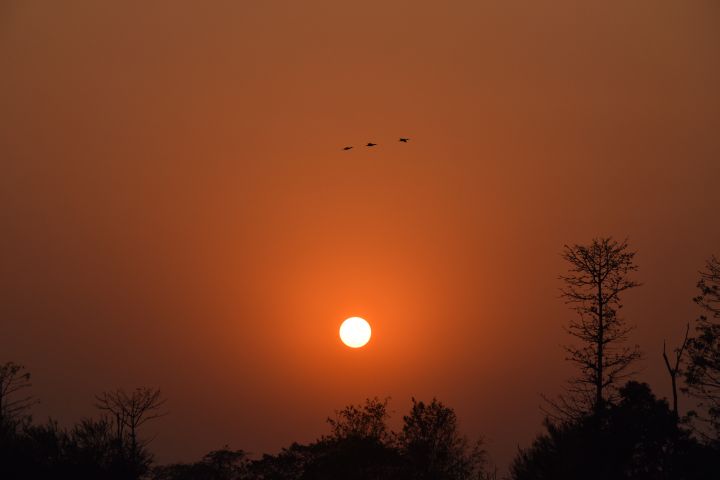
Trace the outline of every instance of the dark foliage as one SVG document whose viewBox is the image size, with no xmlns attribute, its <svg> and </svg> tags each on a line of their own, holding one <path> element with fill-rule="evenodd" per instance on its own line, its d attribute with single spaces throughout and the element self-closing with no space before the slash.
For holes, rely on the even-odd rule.
<svg viewBox="0 0 720 480">
<path fill-rule="evenodd" d="M 404 417 L 404 425 L 399 438 L 399 447 L 412 478 L 423 479 L 461 479 L 482 478 L 485 465 L 485 454 L 479 441 L 472 446 L 466 437 L 460 435 L 457 426 L 457 419 L 454 411 L 435 399 L 429 404 L 413 399 L 413 404 L 410 414 Z"/>
<path fill-rule="evenodd" d="M 190 464 L 176 464 L 158 467 L 154 469 L 152 478 L 158 480 L 236 480 L 249 478 L 248 469 L 250 463 L 245 452 L 241 450 L 230 450 L 226 448 L 208 453 L 201 461 Z"/>
<path fill-rule="evenodd" d="M 710 426 L 709 433 L 701 431 L 706 437 L 720 448 L 720 259 L 713 257 L 706 263 L 706 270 L 701 272 L 701 277 L 697 285 L 700 293 L 693 301 L 703 309 L 704 313 L 697 319 L 695 327 L 695 335 L 688 340 L 687 350 L 689 359 L 685 373 L 685 379 L 688 393 L 699 399 L 705 412 L 698 417 Z"/>
<path fill-rule="evenodd" d="M 484 454 L 478 445 L 471 447 L 466 439 L 459 434 L 457 427 L 457 419 L 453 410 L 434 399 L 428 404 L 414 400 L 411 412 L 405 417 L 402 432 L 398 433 L 391 432 L 387 425 L 387 400 L 370 399 L 360 406 L 349 406 L 337 412 L 334 418 L 327 419 L 332 431 L 330 435 L 308 445 L 294 444 L 275 456 L 266 455 L 251 465 L 251 478 L 260 480 L 339 479 L 357 480 L 376 479 L 418 480 L 422 479 L 453 480 L 484 478 Z"/>
<path fill-rule="evenodd" d="M 688 479 L 716 479 L 720 468 L 720 455 L 710 447 L 701 444 L 679 425 L 674 414 L 665 400 L 656 399 L 647 384 L 630 381 L 621 389 L 619 402 L 608 406 L 603 416 L 588 415 L 580 419 L 558 423 L 547 420 L 545 424 L 546 432 L 538 436 L 531 447 L 519 452 L 511 468 L 512 480 L 569 479 L 631 479 L 635 480 Z"/>
<path fill-rule="evenodd" d="M 369 439 L 375 440 L 380 443 L 388 443 L 391 439 L 391 434 L 387 425 L 389 414 L 387 410 L 387 399 L 381 401 L 377 398 L 372 399 L 367 399 L 364 405 L 360 406 L 350 405 L 341 410 L 335 412 L 335 417 L 326 419 L 331 429 L 331 438 L 337 440 L 356 438 Z"/>
<path fill-rule="evenodd" d="M 88 479 L 129 480 L 138 478 L 143 474 L 138 472 L 137 464 L 129 460 L 129 452 L 122 450 L 115 441 L 110 423 L 104 419 L 96 420 L 85 419 L 68 431 L 60 428 L 52 419 L 42 425 L 29 425 L 19 431 L 4 435 L 0 440 L 0 478 L 11 480 L 18 479 L 72 479 L 81 480 Z M 140 465 L 149 465 L 151 457 L 148 451 L 143 448 L 137 453 Z"/>
</svg>

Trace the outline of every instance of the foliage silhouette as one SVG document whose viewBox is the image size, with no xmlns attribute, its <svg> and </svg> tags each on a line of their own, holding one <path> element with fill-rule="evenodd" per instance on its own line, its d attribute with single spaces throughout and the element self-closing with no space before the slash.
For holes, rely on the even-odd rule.
<svg viewBox="0 0 720 480">
<path fill-rule="evenodd" d="M 359 438 L 372 439 L 382 442 L 388 442 L 391 435 L 388 428 L 387 423 L 389 416 L 387 409 L 388 399 L 381 401 L 377 398 L 367 399 L 364 405 L 360 406 L 351 405 L 347 406 L 341 410 L 335 412 L 335 418 L 328 418 L 327 421 L 331 428 L 331 437 L 336 440 L 352 438 Z"/>
<path fill-rule="evenodd" d="M 399 439 L 400 449 L 404 458 L 413 474 L 412 478 L 423 479 L 460 479 L 481 478 L 485 465 L 485 454 L 480 441 L 471 446 L 466 437 L 459 435 L 455 411 L 435 399 L 429 404 L 414 399 L 410 414 L 404 417 L 404 424 Z"/>
<path fill-rule="evenodd" d="M 720 448 L 720 259 L 714 256 L 706 262 L 706 270 L 700 272 L 700 279 L 697 284 L 700 293 L 693 301 L 706 312 L 697 319 L 695 327 L 695 336 L 688 340 L 687 350 L 689 359 L 685 373 L 686 391 L 701 401 L 701 406 L 705 408 L 707 414 L 699 417 L 709 424 L 711 432 L 707 434 L 709 439 Z"/>
<path fill-rule="evenodd" d="M 351 405 L 336 412 L 335 418 L 327 419 L 332 433 L 308 445 L 293 444 L 276 455 L 266 455 L 251 464 L 249 478 L 261 480 L 309 479 L 318 480 L 343 478 L 351 480 L 378 479 L 419 480 L 423 479 L 458 480 L 485 478 L 485 456 L 478 444 L 471 447 L 468 441 L 459 434 L 456 415 L 453 410 L 435 399 L 429 404 L 413 399 L 413 406 L 409 414 L 405 416 L 402 431 L 398 433 L 389 431 L 388 424 L 387 400 L 381 401 L 376 398 L 367 400 L 364 405 L 357 406 Z"/>
<path fill-rule="evenodd" d="M 61 429 L 53 419 L 42 425 L 26 425 L 22 430 L 3 437 L 0 441 L 0 478 L 13 480 L 18 479 L 26 480 L 51 478 L 56 479 L 93 480 L 97 479 L 118 480 L 128 480 L 140 478 L 140 473 L 127 462 L 127 455 L 118 451 L 110 423 L 102 419 L 98 421 L 85 419 L 69 430 Z M 142 449 L 141 453 L 146 463 L 150 461 L 149 454 Z"/>
<path fill-rule="evenodd" d="M 546 432 L 538 436 L 530 447 L 519 452 L 510 468 L 512 480 L 567 479 L 635 479 L 639 480 L 682 479 L 715 479 L 720 467 L 720 455 L 707 446 L 703 446 L 690 436 L 689 432 L 681 428 L 665 400 L 657 400 L 647 384 L 630 381 L 621 389 L 619 402 L 609 405 L 601 419 L 592 413 L 580 418 L 557 423 L 548 419 L 545 423 Z"/>
<path fill-rule="evenodd" d="M 190 464 L 175 464 L 166 466 L 156 467 L 153 472 L 153 478 L 157 480 L 232 480 L 249 478 L 249 468 L 250 462 L 245 451 L 239 450 L 230 450 L 226 448 L 219 450 L 213 451 L 204 456 L 201 461 Z"/>
</svg>

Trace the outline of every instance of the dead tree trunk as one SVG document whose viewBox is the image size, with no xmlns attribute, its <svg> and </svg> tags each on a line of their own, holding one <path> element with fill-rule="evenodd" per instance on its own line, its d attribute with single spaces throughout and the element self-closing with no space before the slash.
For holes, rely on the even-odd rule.
<svg viewBox="0 0 720 480">
<path fill-rule="evenodd" d="M 674 366 L 671 366 L 666 350 L 665 340 L 663 346 L 663 358 L 671 379 L 672 392 L 673 398 L 673 413 L 676 420 L 679 419 L 678 406 L 678 400 L 676 378 L 679 371 L 680 361 L 688 340 L 689 328 L 689 323 L 686 328 L 684 339 L 679 349 L 676 349 L 675 353 L 676 353 Z"/>
</svg>

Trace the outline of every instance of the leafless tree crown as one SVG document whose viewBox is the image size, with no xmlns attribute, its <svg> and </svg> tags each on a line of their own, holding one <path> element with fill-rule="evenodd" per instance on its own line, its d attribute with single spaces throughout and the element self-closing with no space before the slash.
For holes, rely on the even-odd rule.
<svg viewBox="0 0 720 480">
<path fill-rule="evenodd" d="M 35 402 L 32 396 L 28 395 L 17 395 L 22 391 L 30 387 L 30 374 L 26 371 L 24 366 L 12 362 L 8 362 L 0 366 L 0 428 L 12 428 L 26 416 L 26 413 Z"/>
<path fill-rule="evenodd" d="M 147 422 L 167 414 L 161 410 L 166 401 L 163 397 L 160 390 L 144 387 L 140 387 L 128 393 L 121 389 L 109 392 L 105 392 L 97 396 L 97 408 L 107 413 L 115 423 L 115 430 L 116 441 L 122 446 L 127 435 L 129 438 L 131 455 L 138 455 L 141 444 L 138 438 L 138 428 Z"/>
<path fill-rule="evenodd" d="M 551 405 L 565 416 L 574 416 L 592 411 L 600 412 L 606 403 L 614 398 L 617 382 L 632 373 L 629 369 L 630 365 L 641 356 L 638 346 L 628 347 L 623 344 L 632 328 L 619 314 L 622 304 L 623 293 L 641 284 L 629 277 L 638 269 L 634 261 L 635 253 L 629 249 L 627 241 L 618 242 L 610 237 L 593 239 L 589 245 L 565 245 L 561 257 L 569 263 L 568 273 L 559 277 L 563 284 L 561 295 L 565 303 L 578 314 L 566 327 L 567 332 L 579 340 L 579 344 L 565 346 L 566 358 L 578 366 L 579 374 L 570 380 L 567 394 Z"/>
</svg>

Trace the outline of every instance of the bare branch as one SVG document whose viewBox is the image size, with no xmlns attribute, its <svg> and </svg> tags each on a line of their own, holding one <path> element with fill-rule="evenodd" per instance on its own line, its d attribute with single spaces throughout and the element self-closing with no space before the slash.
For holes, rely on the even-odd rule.
<svg viewBox="0 0 720 480">
<path fill-rule="evenodd" d="M 0 428 L 6 428 L 15 429 L 19 423 L 27 418 L 27 411 L 37 402 L 33 397 L 28 395 L 18 398 L 11 398 L 20 391 L 31 387 L 30 378 L 30 373 L 26 372 L 24 366 L 13 362 L 8 362 L 0 366 Z"/>
</svg>

